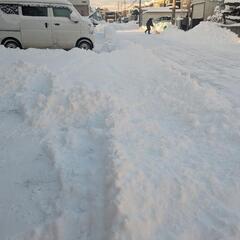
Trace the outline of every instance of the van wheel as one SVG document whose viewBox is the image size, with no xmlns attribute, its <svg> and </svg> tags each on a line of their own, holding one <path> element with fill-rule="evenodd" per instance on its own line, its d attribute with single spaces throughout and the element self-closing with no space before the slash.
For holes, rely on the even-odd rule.
<svg viewBox="0 0 240 240">
<path fill-rule="evenodd" d="M 78 40 L 77 46 L 78 48 L 86 50 L 91 50 L 92 48 L 92 44 L 86 40 L 80 40 L 79 42 Z"/>
<path fill-rule="evenodd" d="M 15 49 L 20 47 L 18 42 L 12 39 L 8 39 L 10 40 L 7 40 L 4 42 L 4 46 L 7 48 L 11 48 Z"/>
</svg>

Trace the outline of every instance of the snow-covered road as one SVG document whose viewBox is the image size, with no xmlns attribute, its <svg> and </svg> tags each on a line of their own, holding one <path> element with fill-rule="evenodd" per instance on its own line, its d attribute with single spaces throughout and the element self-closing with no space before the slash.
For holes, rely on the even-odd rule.
<svg viewBox="0 0 240 240">
<path fill-rule="evenodd" d="M 67 52 L 62 50 L 43 50 L 29 49 L 25 51 L 0 48 L 0 187 L 0 240 L 188 240 L 223 239 L 236 240 L 240 238 L 240 81 L 239 55 L 240 42 L 233 34 L 208 23 L 204 24 L 187 33 L 172 29 L 158 35 L 145 35 L 132 24 L 126 25 L 115 24 L 98 27 L 96 35 L 97 41 L 95 52 L 87 52 L 76 49 Z"/>
</svg>

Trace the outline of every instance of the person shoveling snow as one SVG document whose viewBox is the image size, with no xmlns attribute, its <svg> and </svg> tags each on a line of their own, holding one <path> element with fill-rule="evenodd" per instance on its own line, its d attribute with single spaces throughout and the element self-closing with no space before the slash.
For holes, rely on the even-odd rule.
<svg viewBox="0 0 240 240">
<path fill-rule="evenodd" d="M 148 32 L 149 35 L 151 30 L 151 25 L 153 28 L 153 18 L 149 18 L 149 19 L 146 24 L 147 29 L 145 30 L 145 34 Z"/>
</svg>

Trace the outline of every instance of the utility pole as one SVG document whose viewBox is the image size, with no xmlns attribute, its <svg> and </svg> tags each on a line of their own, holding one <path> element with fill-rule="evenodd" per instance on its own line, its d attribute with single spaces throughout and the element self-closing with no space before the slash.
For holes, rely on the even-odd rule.
<svg viewBox="0 0 240 240">
<path fill-rule="evenodd" d="M 122 4 L 123 6 L 122 1 L 122 0 L 120 2 L 120 6 L 121 16 L 123 16 L 123 11 Z"/>
<path fill-rule="evenodd" d="M 176 20 L 175 22 L 176 18 L 176 0 L 173 0 L 172 9 L 172 24 L 175 25 L 175 24 Z"/>
<path fill-rule="evenodd" d="M 124 0 L 123 4 L 124 2 L 124 17 L 126 17 L 126 0 Z"/>
<path fill-rule="evenodd" d="M 120 8 L 119 4 L 120 4 L 118 0 L 117 5 L 117 12 L 116 16 L 117 14 L 116 19 L 116 21 L 118 17 L 119 19 L 119 6 Z"/>
<path fill-rule="evenodd" d="M 139 0 L 139 27 L 143 26 L 142 25 L 142 0 Z"/>
<path fill-rule="evenodd" d="M 190 14 L 191 2 L 190 0 L 187 0 L 187 7 L 188 13 L 188 17 L 190 17 Z"/>
</svg>

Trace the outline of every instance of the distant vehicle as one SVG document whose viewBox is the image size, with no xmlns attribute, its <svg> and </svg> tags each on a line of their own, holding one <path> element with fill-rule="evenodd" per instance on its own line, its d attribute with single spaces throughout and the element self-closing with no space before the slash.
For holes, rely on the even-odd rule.
<svg viewBox="0 0 240 240">
<path fill-rule="evenodd" d="M 109 23 L 113 23 L 115 21 L 112 19 L 108 19 L 107 22 Z"/>
<path fill-rule="evenodd" d="M 105 15 L 105 21 L 111 23 L 115 21 L 116 21 L 117 17 L 117 13 L 115 12 L 106 12 Z"/>
<path fill-rule="evenodd" d="M 171 17 L 167 16 L 164 16 L 160 17 L 156 19 L 154 19 L 155 24 L 156 23 L 163 22 L 171 22 Z"/>
<path fill-rule="evenodd" d="M 122 17 L 121 21 L 124 23 L 128 23 L 129 21 L 128 17 Z"/>
<path fill-rule="evenodd" d="M 153 23 L 154 25 L 154 31 L 157 33 L 163 32 L 165 30 L 171 25 L 171 17 L 167 16 L 164 16 L 154 19 Z"/>
<path fill-rule="evenodd" d="M 91 49 L 94 47 L 93 32 L 93 27 L 90 21 L 81 16 L 71 3 L 66 0 L 0 0 L 0 43 L 8 48 L 57 48 L 70 49 L 74 47 L 78 47 L 84 49 Z"/>
</svg>

